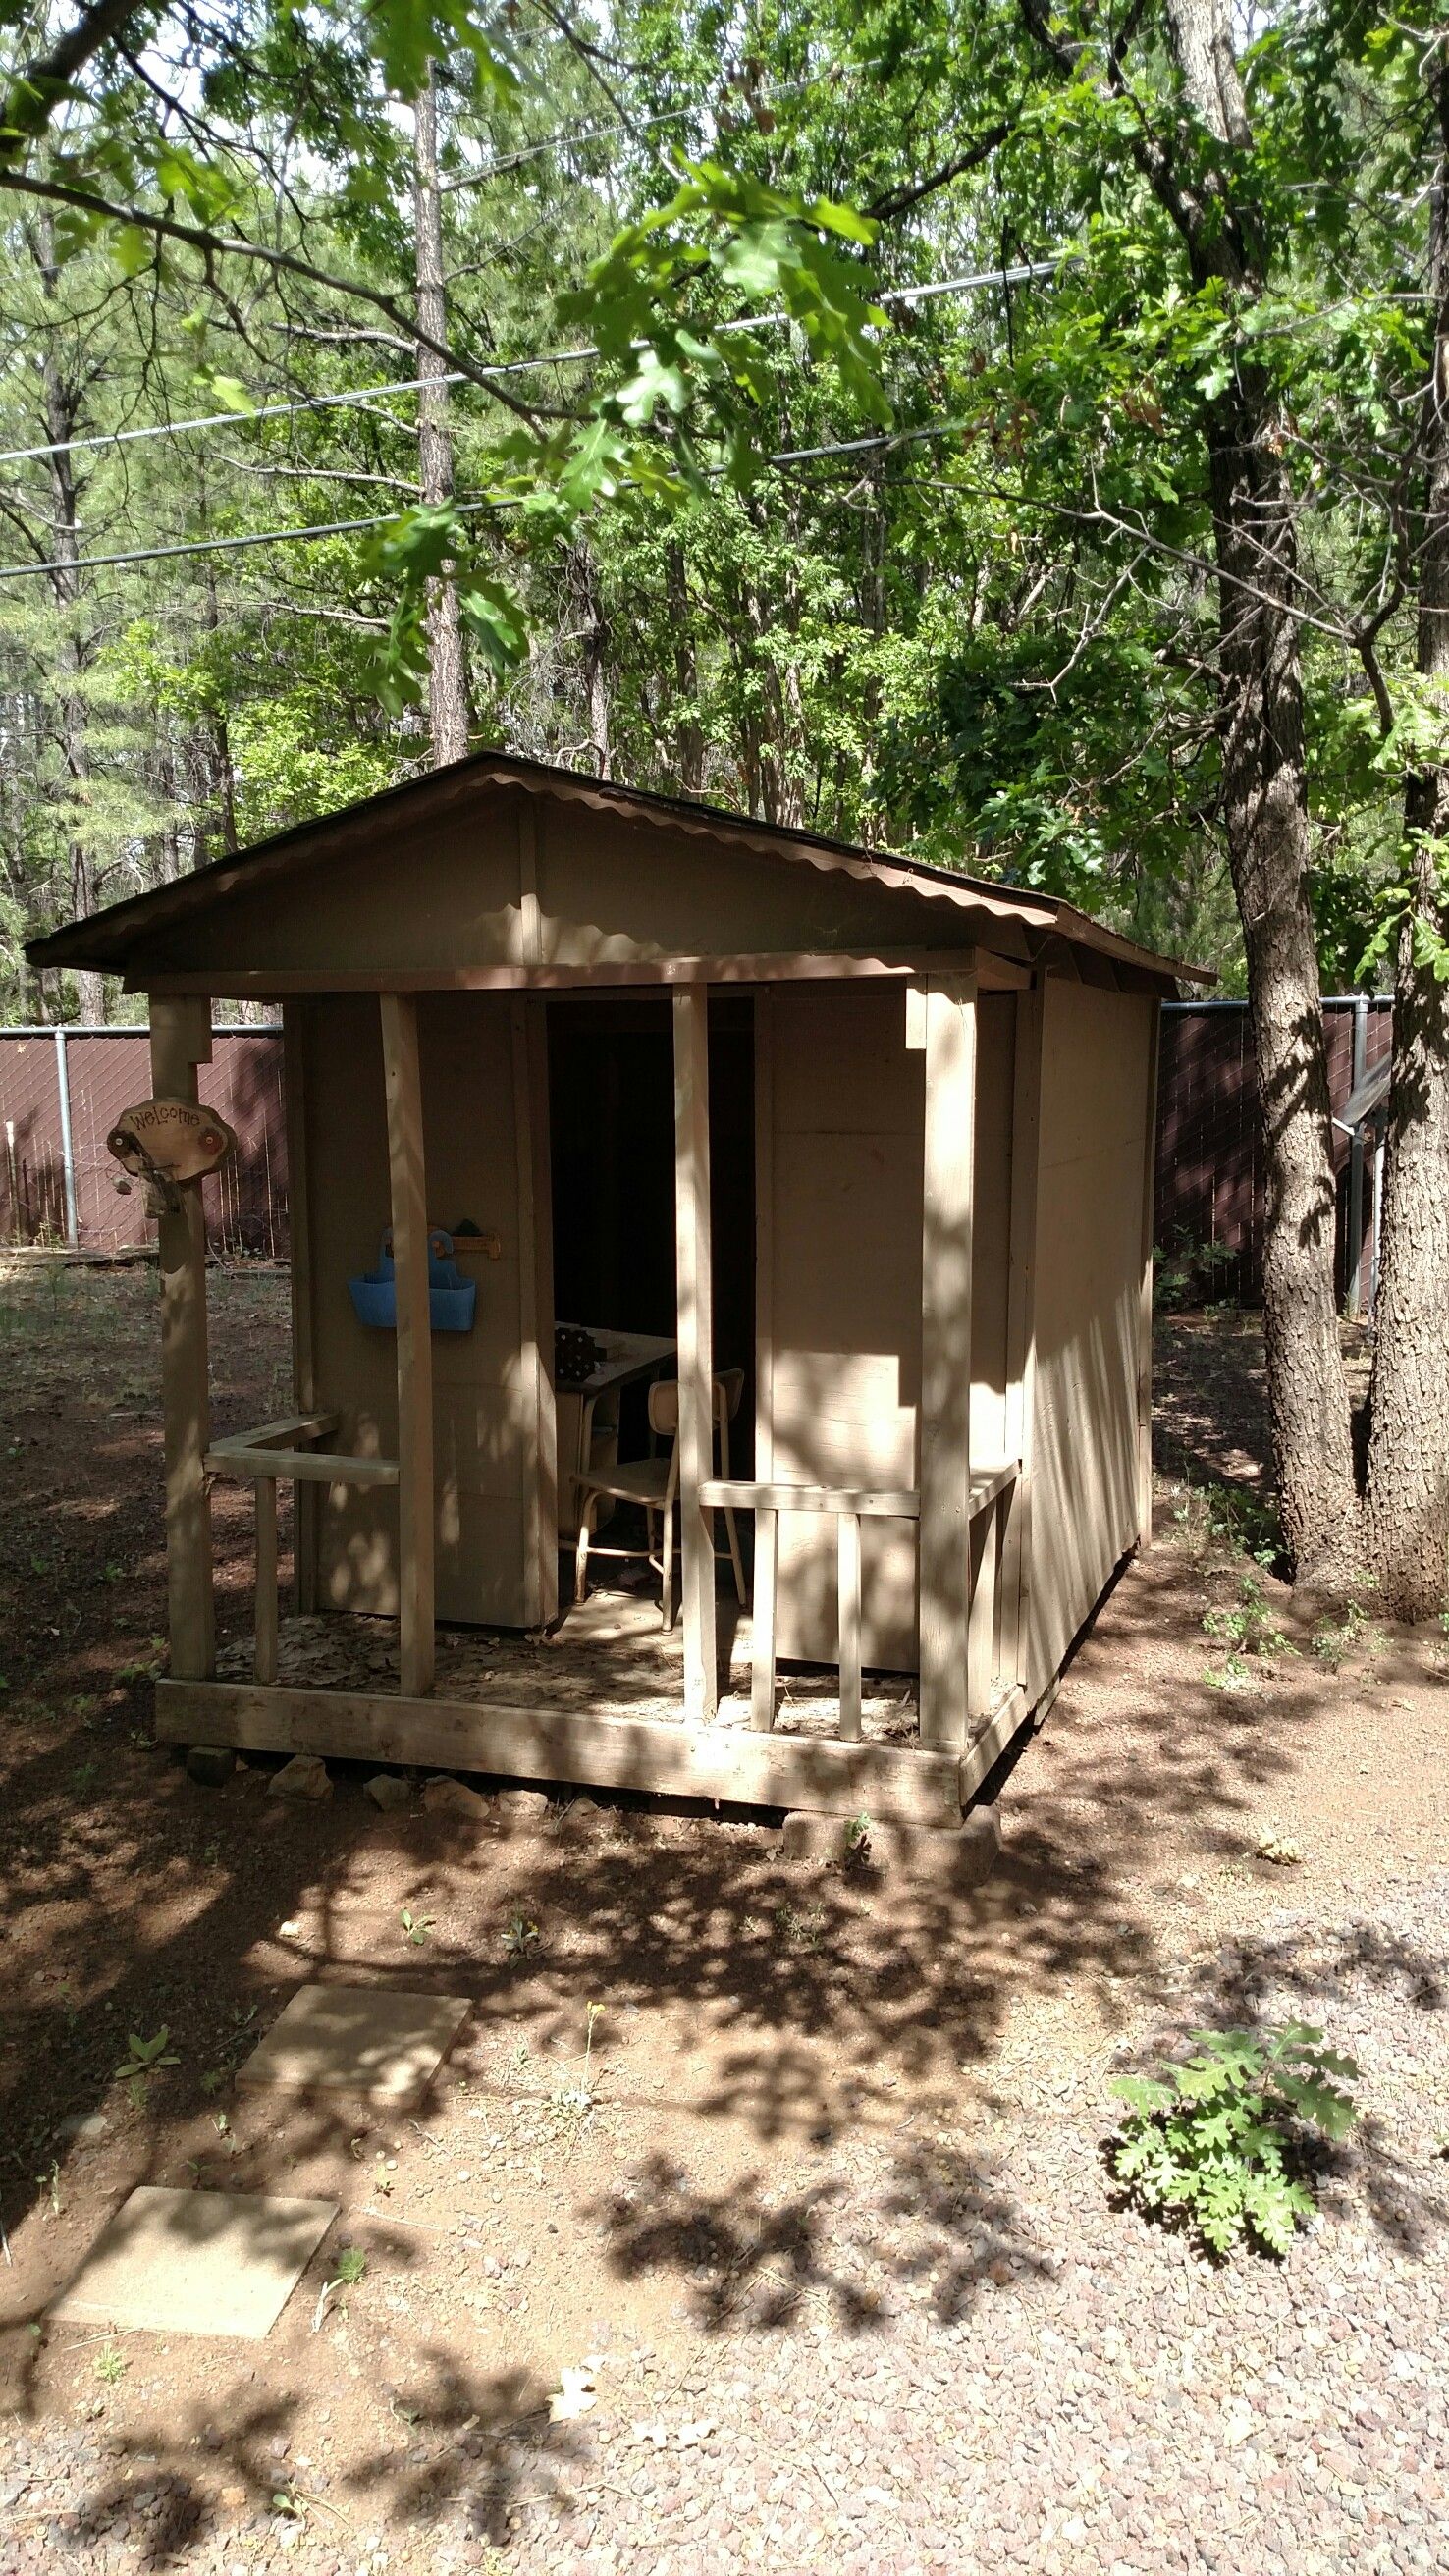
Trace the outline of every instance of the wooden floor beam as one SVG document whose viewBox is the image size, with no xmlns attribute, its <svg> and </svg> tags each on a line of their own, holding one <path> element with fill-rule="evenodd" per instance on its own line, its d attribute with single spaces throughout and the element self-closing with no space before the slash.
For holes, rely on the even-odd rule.
<svg viewBox="0 0 1449 2576">
<path fill-rule="evenodd" d="M 959 1759 L 906 1746 L 841 1742 L 740 1728 L 706 1727 L 541 1707 L 425 1699 L 224 1682 L 186 1684 L 162 1679 L 156 1686 L 157 1739 L 404 1765 L 715 1800 L 948 1827 L 961 1821 Z"/>
</svg>

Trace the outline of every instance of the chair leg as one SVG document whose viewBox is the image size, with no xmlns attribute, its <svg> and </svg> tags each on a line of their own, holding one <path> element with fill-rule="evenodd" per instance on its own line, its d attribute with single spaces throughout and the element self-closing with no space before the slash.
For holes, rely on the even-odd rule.
<svg viewBox="0 0 1449 2576">
<path fill-rule="evenodd" d="M 582 1504 L 581 1510 L 576 1549 L 574 1602 L 577 1607 L 586 1598 L 589 1528 L 587 1504 Z"/>
<path fill-rule="evenodd" d="M 728 1504 L 723 1510 L 738 1602 L 741 1608 L 745 1607 L 746 1593 L 734 1511 Z M 717 1421 L 722 1478 L 728 1480 L 731 1474 L 729 1440 L 729 1415 L 723 1389 L 719 1389 L 717 1395 Z"/>
<path fill-rule="evenodd" d="M 667 1633 L 673 1625 L 673 1508 L 671 1501 L 662 1516 L 662 1604 L 663 1626 Z"/>
</svg>

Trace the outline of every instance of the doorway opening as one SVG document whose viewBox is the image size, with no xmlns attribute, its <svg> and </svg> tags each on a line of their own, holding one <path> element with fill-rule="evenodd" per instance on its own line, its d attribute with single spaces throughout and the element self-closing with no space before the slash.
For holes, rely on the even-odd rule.
<svg viewBox="0 0 1449 2576">
<path fill-rule="evenodd" d="M 673 1030 L 669 996 L 550 999 L 548 1035 L 561 1606 L 573 1600 L 582 1477 L 667 1453 L 670 1431 L 650 1424 L 650 1385 L 675 1380 L 677 1324 Z M 709 1066 L 714 1367 L 717 1379 L 739 1372 L 739 1396 L 727 1426 L 731 1474 L 752 1473 L 755 1411 L 755 1225 L 754 1014 L 751 996 L 728 994 L 709 1001 Z M 590 1503 L 589 1589 L 660 1603 L 661 1575 L 649 1562 L 651 1519 L 639 1501 L 598 1495 Z M 726 1556 L 720 1578 L 732 1580 Z"/>
</svg>

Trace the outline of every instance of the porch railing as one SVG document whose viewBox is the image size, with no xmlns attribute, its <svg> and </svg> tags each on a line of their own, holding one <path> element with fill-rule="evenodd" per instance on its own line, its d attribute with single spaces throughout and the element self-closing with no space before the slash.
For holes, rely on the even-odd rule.
<svg viewBox="0 0 1449 2576">
<path fill-rule="evenodd" d="M 863 1729 L 861 1622 L 862 1592 L 861 1522 L 869 1518 L 920 1520 L 920 1493 L 909 1489 L 839 1488 L 714 1478 L 700 1484 L 700 1503 L 707 1509 L 749 1509 L 756 1515 L 752 1632 L 751 1727 L 772 1732 L 776 1716 L 776 1626 L 779 1520 L 783 1511 L 829 1516 L 836 1521 L 839 1667 L 839 1738 L 859 1743 Z M 1011 1459 L 973 1471 L 970 1484 L 970 1519 L 991 1512 L 972 1584 L 968 1627 L 967 1718 L 986 1720 L 1001 1644 L 1000 1566 L 1004 1525 L 1019 1476 L 1019 1462 Z"/>
<path fill-rule="evenodd" d="M 279 1480 L 347 1486 L 396 1486 L 400 1477 L 397 1460 L 341 1454 L 299 1445 L 335 1433 L 340 1417 L 335 1413 L 315 1413 L 285 1418 L 211 1444 L 204 1457 L 208 1475 L 253 1482 L 255 1498 L 255 1540 L 254 1679 L 262 1685 L 275 1684 L 278 1675 L 277 1484 Z"/>
</svg>

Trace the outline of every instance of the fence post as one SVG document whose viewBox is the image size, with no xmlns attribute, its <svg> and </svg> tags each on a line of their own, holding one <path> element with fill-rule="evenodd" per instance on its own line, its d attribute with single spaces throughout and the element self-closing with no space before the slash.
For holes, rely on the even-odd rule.
<svg viewBox="0 0 1449 2576">
<path fill-rule="evenodd" d="M 78 1224 L 75 1168 L 68 1070 L 67 1038 L 64 1026 L 55 1027 L 55 1043 L 61 1138 L 66 1237 L 68 1248 L 78 1249 Z"/>
</svg>

